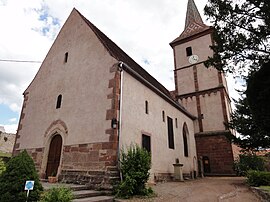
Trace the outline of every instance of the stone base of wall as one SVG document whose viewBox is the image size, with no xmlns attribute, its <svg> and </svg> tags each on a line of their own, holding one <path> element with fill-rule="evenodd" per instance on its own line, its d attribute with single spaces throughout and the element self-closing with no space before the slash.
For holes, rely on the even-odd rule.
<svg viewBox="0 0 270 202">
<path fill-rule="evenodd" d="M 119 173 L 117 167 L 108 167 L 106 171 L 95 171 L 67 170 L 62 170 L 61 174 L 59 176 L 58 180 L 64 183 L 81 184 L 87 185 L 89 188 L 94 189 L 99 189 L 97 190 L 104 189 L 109 190 L 113 188 L 113 185 L 117 183 L 120 179 L 119 177 Z"/>
<path fill-rule="evenodd" d="M 119 172 L 117 166 L 117 143 L 113 142 L 106 142 L 102 143 L 94 143 L 63 146 L 62 157 L 58 174 L 58 181 L 60 182 L 80 184 L 85 184 L 92 188 L 99 189 L 111 189 L 112 185 L 115 181 L 119 180 Z M 45 179 L 45 171 L 40 169 L 45 165 L 42 166 L 43 158 L 48 158 L 44 156 L 44 148 L 35 148 L 33 149 L 27 149 L 28 154 L 33 158 L 35 165 L 41 179 Z M 15 154 L 17 154 L 21 151 L 16 150 Z"/>
<path fill-rule="evenodd" d="M 221 132 L 217 132 L 201 133 L 195 134 L 197 153 L 198 157 L 200 157 L 207 156 L 209 159 L 211 174 L 223 174 L 221 175 L 227 174 L 229 175 L 234 174 L 233 167 L 233 162 L 234 164 L 232 145 L 228 138 L 226 137 L 231 134 L 230 133 L 229 131 L 225 131 Z"/>
<path fill-rule="evenodd" d="M 42 172 L 41 171 L 41 166 L 44 152 L 44 148 L 34 148 L 30 149 L 26 149 L 27 153 L 31 156 L 35 164 L 35 167 L 38 173 Z M 16 150 L 13 155 L 17 155 L 21 152 L 23 151 L 21 150 Z"/>
<path fill-rule="evenodd" d="M 113 181 L 119 179 L 119 173 L 117 167 L 117 144 L 114 142 L 106 142 L 102 143 L 95 143 L 74 145 L 68 146 L 64 146 L 62 163 L 61 172 L 59 176 L 59 180 L 66 183 L 85 184 L 92 188 L 97 189 L 111 189 Z"/>
<path fill-rule="evenodd" d="M 163 182 L 172 181 L 173 179 L 173 174 L 171 173 L 154 173 L 154 181 L 157 182 Z"/>
<path fill-rule="evenodd" d="M 167 182 L 174 181 L 174 174 L 172 173 L 155 173 L 154 176 L 154 181 L 158 183 L 159 182 Z M 193 173 L 191 172 L 189 173 L 183 173 L 183 178 L 186 179 L 193 179 L 195 178 Z"/>
</svg>

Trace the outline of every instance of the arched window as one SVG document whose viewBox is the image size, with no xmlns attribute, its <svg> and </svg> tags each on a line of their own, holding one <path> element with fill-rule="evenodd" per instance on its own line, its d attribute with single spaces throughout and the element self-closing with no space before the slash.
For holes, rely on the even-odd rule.
<svg viewBox="0 0 270 202">
<path fill-rule="evenodd" d="M 56 109 L 57 109 L 61 107 L 62 97 L 61 93 L 60 96 L 59 94 L 57 98 Z"/>
<path fill-rule="evenodd" d="M 148 101 L 145 101 L 145 113 L 148 114 L 149 112 L 148 105 Z"/>
<path fill-rule="evenodd" d="M 188 129 L 186 123 L 184 123 L 183 130 L 183 136 L 184 150 L 184 156 L 187 157 L 188 157 L 189 153 L 188 155 L 188 138 L 189 140 L 188 136 L 189 134 L 188 133 Z"/>
</svg>

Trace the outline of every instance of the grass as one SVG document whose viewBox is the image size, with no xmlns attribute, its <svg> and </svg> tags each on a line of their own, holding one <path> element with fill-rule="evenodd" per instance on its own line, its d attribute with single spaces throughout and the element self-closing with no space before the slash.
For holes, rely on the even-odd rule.
<svg viewBox="0 0 270 202">
<path fill-rule="evenodd" d="M 259 188 L 264 190 L 270 193 L 270 186 L 260 186 Z"/>
<path fill-rule="evenodd" d="M 9 153 L 0 152 L 0 157 L 11 157 L 12 155 L 13 154 Z"/>
</svg>

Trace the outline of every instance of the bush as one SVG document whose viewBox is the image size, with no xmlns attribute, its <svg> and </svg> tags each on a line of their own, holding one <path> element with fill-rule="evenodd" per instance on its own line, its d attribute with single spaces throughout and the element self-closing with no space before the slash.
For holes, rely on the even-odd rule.
<svg viewBox="0 0 270 202">
<path fill-rule="evenodd" d="M 138 195 L 144 195 L 142 196 L 148 195 L 153 193 L 153 192 L 151 188 L 146 188 L 145 184 L 148 180 L 150 175 L 149 171 L 151 167 L 151 156 L 149 152 L 144 149 L 140 148 L 138 145 L 134 146 L 133 145 L 129 147 L 127 153 L 121 152 L 121 160 L 120 158 L 122 177 L 123 175 L 123 181 L 117 186 L 116 191 L 116 196 L 122 198 L 130 198 L 131 196 Z"/>
<path fill-rule="evenodd" d="M 264 162 L 263 158 L 255 155 L 256 154 L 245 153 L 239 155 L 239 159 L 234 162 L 234 168 L 237 173 L 237 175 L 242 176 L 246 176 L 247 171 L 251 170 L 264 171 Z"/>
<path fill-rule="evenodd" d="M 53 188 L 47 191 L 42 194 L 40 202 L 71 202 L 73 198 L 73 194 L 70 188 L 64 187 L 53 187 Z"/>
<path fill-rule="evenodd" d="M 3 162 L 2 158 L 0 158 L 0 176 L 2 173 L 3 172 L 7 169 L 6 168 L 4 161 Z"/>
<path fill-rule="evenodd" d="M 264 185 L 265 186 L 269 186 L 270 184 L 270 172 L 257 171 L 251 170 L 247 172 L 247 181 L 249 185 L 254 186 L 260 186 Z"/>
<path fill-rule="evenodd" d="M 25 202 L 27 197 L 26 196 L 26 191 L 24 190 L 25 182 L 28 180 L 34 180 L 35 182 L 34 186 L 34 190 L 30 191 L 28 199 L 28 202 L 33 201 L 38 201 L 41 193 L 43 189 L 38 177 L 33 160 L 27 153 L 25 150 L 18 155 L 10 159 L 6 165 L 6 170 L 0 176 L 0 202 L 9 202 L 13 201 L 20 202 Z"/>
</svg>

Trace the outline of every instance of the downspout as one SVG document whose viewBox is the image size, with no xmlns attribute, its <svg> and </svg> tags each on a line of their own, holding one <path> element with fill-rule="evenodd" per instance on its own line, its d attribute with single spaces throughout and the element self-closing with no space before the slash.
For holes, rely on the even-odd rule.
<svg viewBox="0 0 270 202">
<path fill-rule="evenodd" d="M 123 181 L 123 178 L 122 173 L 120 168 L 121 164 L 120 159 L 121 157 L 120 152 L 121 154 L 120 143 L 121 139 L 122 125 L 122 108 L 123 92 L 123 79 L 124 75 L 123 66 L 124 63 L 120 61 L 119 60 L 118 67 L 118 71 L 120 71 L 120 94 L 119 107 L 120 107 L 119 111 L 118 132 L 118 166 L 120 173 L 120 180 Z"/>
</svg>

